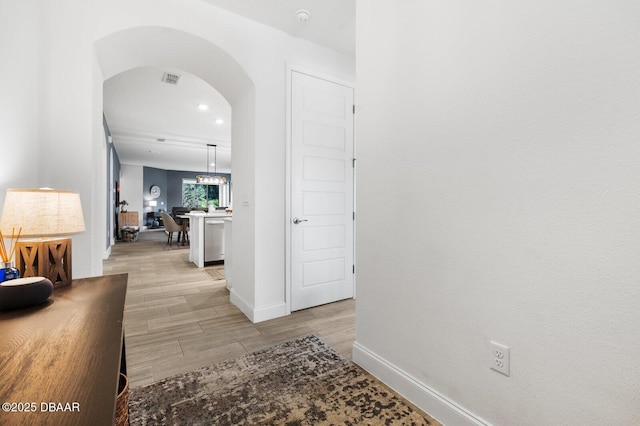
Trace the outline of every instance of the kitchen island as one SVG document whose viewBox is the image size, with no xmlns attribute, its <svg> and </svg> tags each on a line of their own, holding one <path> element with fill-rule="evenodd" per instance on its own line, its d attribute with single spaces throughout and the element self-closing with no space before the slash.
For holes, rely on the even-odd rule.
<svg viewBox="0 0 640 426">
<path fill-rule="evenodd" d="M 224 234 L 225 218 L 230 218 L 231 214 L 222 211 L 213 213 L 199 212 L 193 212 L 186 215 L 189 219 L 190 233 L 190 245 L 189 260 L 194 263 L 199 267 L 204 267 L 206 263 L 222 263 L 224 260 L 224 245 L 225 247 Z"/>
</svg>

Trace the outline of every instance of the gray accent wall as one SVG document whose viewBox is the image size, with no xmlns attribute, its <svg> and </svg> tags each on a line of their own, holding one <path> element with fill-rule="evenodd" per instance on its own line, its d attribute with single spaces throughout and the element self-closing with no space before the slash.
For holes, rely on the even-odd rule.
<svg viewBox="0 0 640 426">
<path fill-rule="evenodd" d="M 144 223 L 147 212 L 153 211 L 157 212 L 161 210 L 164 211 L 168 210 L 167 205 L 168 190 L 167 185 L 167 171 L 163 169 L 159 169 L 150 167 L 143 167 L 143 192 L 142 197 L 143 199 L 144 213 L 142 218 Z M 161 187 L 161 195 L 156 199 L 153 198 L 150 193 L 150 188 L 154 185 Z M 153 207 L 153 208 L 148 205 L 151 200 L 157 201 L 157 206 Z"/>
</svg>

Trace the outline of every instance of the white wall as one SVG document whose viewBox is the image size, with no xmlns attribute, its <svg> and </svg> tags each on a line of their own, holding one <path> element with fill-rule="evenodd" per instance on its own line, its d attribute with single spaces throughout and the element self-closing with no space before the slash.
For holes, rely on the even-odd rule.
<svg viewBox="0 0 640 426">
<path fill-rule="evenodd" d="M 640 181 L 638 176 L 640 152 L 640 3 L 621 0 L 604 2 L 564 1 L 405 1 L 362 0 L 357 2 L 357 106 L 358 162 L 357 185 L 357 340 L 353 357 L 451 425 L 484 420 L 497 425 L 580 424 L 639 425 L 640 283 L 639 241 Z M 488 368 L 490 339 L 511 346 L 511 377 L 502 376 Z M 390 179 L 379 179 L 381 169 Z"/>
<path fill-rule="evenodd" d="M 252 200 L 255 189 L 253 183 L 256 179 L 255 172 L 255 166 L 256 158 L 253 154 L 253 147 L 247 143 L 239 143 L 234 146 L 232 152 L 233 208 L 234 223 L 244 224 L 240 226 L 235 226 L 231 247 L 234 261 L 232 273 L 234 285 L 231 290 L 230 298 L 249 318 L 253 318 L 256 307 L 256 290 L 255 267 L 256 251 L 251 242 L 255 241 L 255 205 Z M 255 133 L 255 125 L 252 121 L 250 125 L 237 120 L 239 116 L 255 117 L 255 93 L 247 93 L 245 97 L 239 98 L 233 107 L 232 134 L 233 141 L 239 140 L 244 141 L 253 140 Z M 235 260 L 239 257 L 241 264 L 236 266 Z"/>
<path fill-rule="evenodd" d="M 128 211 L 135 211 L 139 212 L 140 227 L 144 222 L 143 218 L 144 214 L 144 208 L 141 195 L 144 191 L 143 184 L 144 171 L 142 166 L 123 164 L 121 165 L 120 188 L 120 200 L 126 200 L 129 204 L 123 207 Z"/>
<path fill-rule="evenodd" d="M 91 247 L 91 254 L 97 257 L 102 253 L 99 259 L 107 259 L 110 252 L 110 246 L 105 248 L 105 242 L 110 240 L 110 219 L 113 213 L 112 206 L 107 201 L 106 192 L 113 185 L 108 177 L 107 163 L 109 154 L 108 146 L 103 125 L 103 99 L 101 87 L 104 80 L 99 63 L 94 53 L 92 70 L 93 82 L 93 100 L 92 113 L 93 125 L 92 148 L 93 152 L 91 156 L 96 176 L 92 181 L 93 185 L 90 204 L 91 208 L 91 215 L 97 219 L 92 230 Z M 103 226 L 101 237 L 97 226 Z M 96 260 L 96 264 L 102 263 Z"/>
<path fill-rule="evenodd" d="M 0 62 L 3 66 L 5 77 L 0 80 L 0 148 L 5 158 L 0 167 L 0 212 L 4 201 L 6 188 L 37 187 L 40 170 L 37 152 L 37 143 L 39 136 L 38 122 L 41 112 L 38 89 L 40 85 L 38 69 L 41 65 L 41 47 L 38 30 L 40 23 L 41 13 L 36 0 L 28 0 L 21 2 L 0 1 Z"/>
<path fill-rule="evenodd" d="M 12 40 L 20 40 L 23 35 L 29 47 L 37 47 L 42 54 L 28 56 L 28 62 L 15 61 L 11 63 L 24 86 L 34 82 L 32 99 L 42 106 L 42 113 L 30 127 L 31 114 L 26 108 L 15 114 L 15 133 L 26 133 L 14 142 L 38 146 L 36 159 L 21 157 L 9 179 L 20 182 L 29 174 L 21 172 L 37 162 L 40 173 L 37 184 L 79 191 L 85 209 L 86 233 L 74 237 L 74 277 L 102 274 L 103 246 L 98 241 L 104 241 L 106 214 L 99 211 L 98 200 L 107 198 L 95 192 L 106 190 L 106 153 L 101 127 L 101 111 L 95 106 L 101 96 L 101 78 L 107 78 L 133 64 L 181 66 L 169 60 L 185 60 L 190 65 L 208 66 L 205 81 L 227 81 L 230 87 L 216 87 L 230 102 L 253 116 L 235 123 L 237 116 L 234 110 L 233 141 L 245 139 L 239 151 L 244 161 L 233 160 L 234 196 L 234 221 L 239 232 L 234 232 L 234 264 L 243 270 L 234 273 L 234 290 L 243 296 L 249 316 L 258 321 L 285 312 L 284 270 L 285 188 L 285 77 L 287 63 L 295 63 L 326 74 L 353 81 L 355 72 L 353 59 L 219 9 L 199 0 L 169 0 L 105 1 L 63 0 L 53 5 L 44 0 L 33 0 L 12 4 L 12 15 L 22 14 L 29 32 L 14 24 L 1 34 Z M 123 48 L 117 51 L 99 52 L 100 42 L 123 31 L 141 27 L 158 29 L 169 39 L 175 36 L 178 44 L 158 44 L 151 47 L 143 57 Z M 233 59 L 222 64 L 227 68 L 220 70 L 210 56 L 200 57 L 196 55 L 203 43 Z M 237 83 L 245 80 L 231 81 L 236 73 L 248 76 L 253 87 Z M 179 54 L 168 59 L 166 52 L 179 47 Z M 193 43 L 184 45 L 182 34 L 190 36 Z M 20 49 L 11 49 L 14 58 L 19 59 Z M 12 99 L 18 100 L 19 90 Z"/>
</svg>

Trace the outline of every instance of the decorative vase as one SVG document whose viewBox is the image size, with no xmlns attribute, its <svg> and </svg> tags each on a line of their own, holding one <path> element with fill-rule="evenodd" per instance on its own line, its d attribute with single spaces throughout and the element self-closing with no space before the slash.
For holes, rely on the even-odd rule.
<svg viewBox="0 0 640 426">
<path fill-rule="evenodd" d="M 14 261 L 10 261 L 8 262 L 0 262 L 0 282 L 2 282 L 13 279 L 19 278 L 19 270 L 14 267 Z"/>
</svg>

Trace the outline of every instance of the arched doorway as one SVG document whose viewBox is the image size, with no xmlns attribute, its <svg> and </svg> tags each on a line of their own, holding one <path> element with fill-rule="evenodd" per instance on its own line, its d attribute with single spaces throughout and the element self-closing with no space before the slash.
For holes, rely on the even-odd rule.
<svg viewBox="0 0 640 426">
<path fill-rule="evenodd" d="M 131 69 L 153 66 L 180 69 L 196 76 L 215 88 L 230 104 L 233 114 L 231 135 L 233 148 L 232 167 L 234 194 L 254 194 L 254 171 L 255 85 L 243 68 L 232 56 L 210 41 L 183 31 L 159 26 L 149 26 L 126 29 L 104 37 L 95 43 L 95 52 L 102 71 L 102 76 L 104 80 Z M 244 276 L 246 282 L 252 283 L 255 269 L 255 252 L 254 248 L 255 234 L 253 205 L 234 210 L 234 227 L 243 231 L 234 233 L 232 250 L 234 259 L 241 259 L 243 267 L 235 276 Z M 250 296 L 245 296 L 246 300 L 252 300 Z"/>
</svg>

